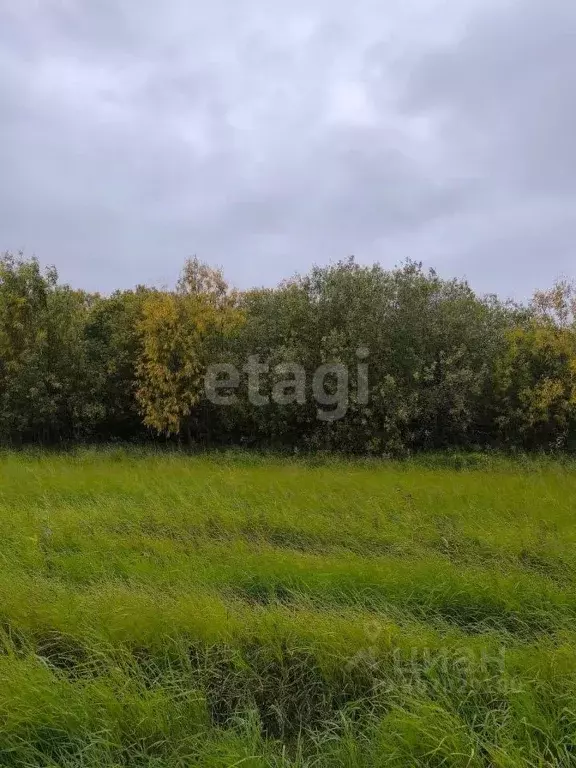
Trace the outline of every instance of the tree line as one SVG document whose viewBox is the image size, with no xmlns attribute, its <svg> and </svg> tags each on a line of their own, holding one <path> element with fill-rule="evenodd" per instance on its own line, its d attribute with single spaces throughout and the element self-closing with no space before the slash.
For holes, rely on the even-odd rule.
<svg viewBox="0 0 576 768">
<path fill-rule="evenodd" d="M 220 272 L 193 258 L 187 261 L 173 290 L 141 286 L 104 296 L 62 285 L 54 268 L 43 270 L 36 259 L 7 253 L 0 257 L 0 444 L 54 444 L 70 441 L 139 441 L 165 439 L 205 446 L 238 445 L 399 456 L 420 450 L 453 448 L 576 449 L 576 291 L 573 284 L 563 279 L 524 305 L 476 294 L 464 280 L 447 280 L 411 261 L 391 270 L 357 264 L 353 258 L 286 280 L 277 287 L 238 291 L 231 289 Z M 348 371 L 345 416 L 332 420 L 320 419 L 311 388 L 315 370 L 337 363 Z M 280 398 L 249 396 L 253 382 L 245 364 L 249 358 L 267 364 L 257 383 L 264 393 L 278 384 L 279 371 L 299 366 L 308 374 L 303 389 Z M 206 373 L 215 366 L 238 371 L 234 395 L 220 405 L 206 394 Z M 326 389 L 339 384 L 326 377 Z"/>
</svg>

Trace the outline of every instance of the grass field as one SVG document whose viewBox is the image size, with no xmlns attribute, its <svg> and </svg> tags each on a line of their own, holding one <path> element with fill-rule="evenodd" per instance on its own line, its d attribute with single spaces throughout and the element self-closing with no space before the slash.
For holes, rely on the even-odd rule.
<svg viewBox="0 0 576 768">
<path fill-rule="evenodd" d="M 0 456 L 0 765 L 57 767 L 166 766 L 397 766 L 576 766 L 576 466 L 568 461 L 441 457 L 404 463 L 295 461 L 239 455 L 191 456 L 115 450 L 63 454 L 5 453 Z"/>
</svg>

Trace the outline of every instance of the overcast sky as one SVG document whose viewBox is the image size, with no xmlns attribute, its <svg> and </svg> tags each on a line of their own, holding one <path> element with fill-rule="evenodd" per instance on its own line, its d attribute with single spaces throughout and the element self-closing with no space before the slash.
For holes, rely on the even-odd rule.
<svg viewBox="0 0 576 768">
<path fill-rule="evenodd" d="M 293 272 L 355 254 L 360 261 L 391 266 L 410 256 L 436 268 L 444 276 L 467 276 L 476 289 L 524 298 L 562 273 L 576 277 L 576 0 L 177 0 L 0 0 L 0 250 L 22 250 L 58 267 L 61 277 L 77 286 L 103 291 L 144 283 L 173 284 L 184 258 L 193 255 L 221 267 L 236 286 L 271 285 Z"/>
</svg>

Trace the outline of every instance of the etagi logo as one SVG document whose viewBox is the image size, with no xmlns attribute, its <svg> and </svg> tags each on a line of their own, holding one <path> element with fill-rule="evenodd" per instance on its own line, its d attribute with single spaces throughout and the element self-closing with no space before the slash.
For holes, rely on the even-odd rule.
<svg viewBox="0 0 576 768">
<path fill-rule="evenodd" d="M 205 392 L 208 400 L 217 406 L 230 406 L 238 403 L 239 395 L 235 393 L 240 388 L 241 372 L 247 376 L 247 399 L 254 407 L 262 407 L 274 403 L 280 405 L 305 405 L 310 394 L 317 405 L 317 417 L 320 421 L 331 422 L 344 418 L 348 410 L 351 392 L 350 383 L 351 379 L 355 381 L 354 402 L 365 405 L 369 403 L 368 349 L 362 346 L 357 348 L 354 376 L 350 376 L 349 367 L 341 363 L 323 363 L 312 374 L 311 388 L 307 386 L 307 375 L 304 366 L 294 362 L 282 362 L 271 368 L 269 362 L 261 362 L 258 355 L 250 355 L 241 370 L 237 366 L 227 363 L 218 363 L 208 366 L 205 377 Z M 263 391 L 263 376 L 270 382 L 270 373 L 273 381 L 271 391 Z"/>
</svg>

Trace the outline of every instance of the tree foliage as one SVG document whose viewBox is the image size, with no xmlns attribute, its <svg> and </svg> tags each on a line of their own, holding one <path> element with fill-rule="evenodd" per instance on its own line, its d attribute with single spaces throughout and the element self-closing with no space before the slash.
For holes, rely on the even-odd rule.
<svg viewBox="0 0 576 768">
<path fill-rule="evenodd" d="M 237 306 L 235 294 L 230 292 L 220 272 L 212 269 L 194 259 L 186 263 L 175 293 L 163 292 L 152 294 L 144 301 L 138 326 L 141 342 L 141 353 L 137 366 L 137 387 L 136 396 L 146 425 L 160 433 L 177 435 L 184 431 L 190 440 L 192 436 L 194 408 L 199 405 L 204 392 L 204 381 L 207 366 L 225 343 L 226 337 L 241 321 L 241 314 Z"/>
<path fill-rule="evenodd" d="M 0 443 L 15 443 L 69 440 L 143 440 L 159 435 L 208 443 L 233 443 L 394 455 L 425 449 L 499 446 L 535 449 L 576 448 L 576 286 L 565 279 L 538 293 L 526 307 L 503 302 L 496 297 L 478 297 L 465 281 L 447 280 L 411 261 L 394 270 L 359 265 L 353 258 L 291 278 L 273 289 L 231 290 L 221 272 L 193 258 L 186 262 L 174 290 L 142 287 L 102 297 L 60 284 L 55 269 L 42 270 L 37 260 L 6 254 L 0 258 Z M 322 366 L 343 366 L 347 373 L 346 409 L 341 419 L 321 419 L 313 390 L 314 373 Z M 206 372 L 214 363 L 225 363 L 239 371 L 236 393 L 225 406 L 216 405 L 206 396 Z M 247 395 L 253 383 L 246 363 L 250 358 L 263 367 L 257 404 Z M 306 376 L 295 397 L 269 397 L 269 392 L 290 391 L 290 376 L 300 367 Z"/>
</svg>

